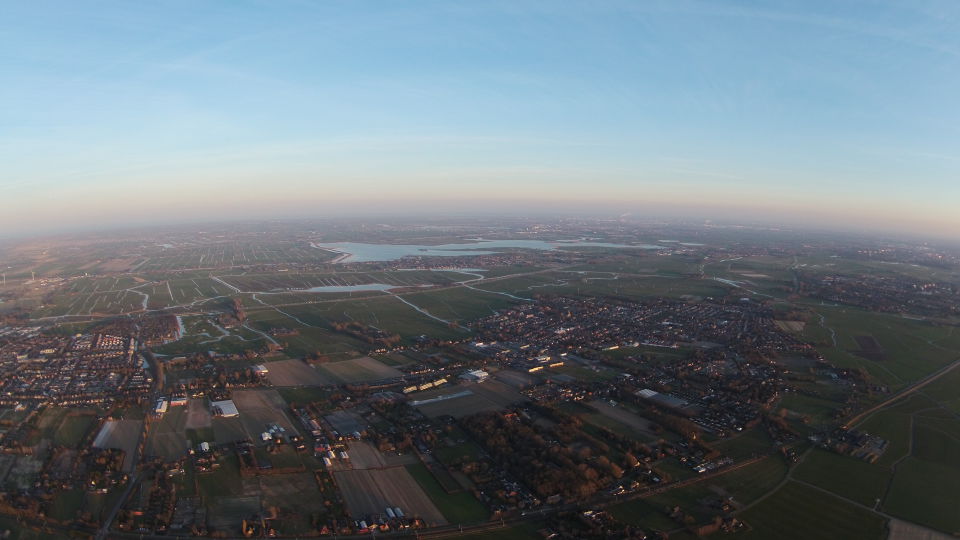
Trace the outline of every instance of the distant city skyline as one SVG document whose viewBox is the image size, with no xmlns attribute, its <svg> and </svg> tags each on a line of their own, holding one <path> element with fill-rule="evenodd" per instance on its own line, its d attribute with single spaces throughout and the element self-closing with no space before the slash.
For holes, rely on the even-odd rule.
<svg viewBox="0 0 960 540">
<path fill-rule="evenodd" d="M 470 212 L 643 213 L 922 234 L 956 238 L 960 219 L 960 4 L 934 1 L 846 2 L 676 2 L 336 2 L 6 3 L 0 23 L 0 201 L 2 237 L 24 232 L 219 219 Z"/>
</svg>

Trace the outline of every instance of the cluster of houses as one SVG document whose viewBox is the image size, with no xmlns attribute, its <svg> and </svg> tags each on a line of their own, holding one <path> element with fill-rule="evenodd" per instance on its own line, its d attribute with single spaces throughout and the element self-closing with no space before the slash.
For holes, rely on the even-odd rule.
<svg viewBox="0 0 960 540">
<path fill-rule="evenodd" d="M 828 449 L 841 454 L 851 456 L 874 464 L 884 453 L 888 446 L 888 441 L 878 436 L 856 430 L 836 429 L 831 434 L 815 434 L 810 436 L 810 440 L 822 448 Z"/>
<path fill-rule="evenodd" d="M 625 302 L 599 298 L 554 297 L 520 305 L 482 319 L 473 325 L 483 339 L 473 344 L 474 351 L 505 361 L 534 366 L 541 365 L 562 354 L 581 351 L 613 350 L 623 347 L 659 347 L 674 348 L 686 346 L 707 348 L 721 346 L 747 349 L 764 354 L 794 353 L 805 354 L 812 352 L 811 346 L 784 332 L 774 323 L 771 310 L 759 304 L 748 302 L 726 303 L 702 302 L 691 303 L 662 299 L 639 302 Z"/>
<path fill-rule="evenodd" d="M 856 306 L 875 311 L 897 313 L 907 313 L 939 317 L 956 316 L 960 311 L 960 288 L 953 284 L 945 282 L 924 281 L 901 275 L 848 275 L 805 272 L 798 277 L 801 291 L 806 295 L 828 301 Z"/>
<path fill-rule="evenodd" d="M 0 341 L 0 405 L 14 407 L 25 404 L 51 404 L 69 406 L 106 405 L 125 399 L 136 400 L 148 392 L 153 382 L 153 377 L 146 362 L 137 351 L 137 344 L 133 338 L 99 333 L 68 336 L 48 335 L 38 332 L 7 333 L 5 341 Z"/>
</svg>

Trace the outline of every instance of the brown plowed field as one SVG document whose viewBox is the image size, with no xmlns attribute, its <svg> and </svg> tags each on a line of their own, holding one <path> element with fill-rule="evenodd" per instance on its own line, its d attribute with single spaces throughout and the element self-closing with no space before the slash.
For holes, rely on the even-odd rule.
<svg viewBox="0 0 960 540">
<path fill-rule="evenodd" d="M 197 429 L 212 427 L 212 416 L 208 405 L 205 399 L 189 399 L 187 407 L 187 416 L 185 426 L 188 429 Z"/>
<path fill-rule="evenodd" d="M 378 469 L 339 471 L 333 473 L 344 498 L 348 510 L 355 519 L 365 518 L 370 515 L 384 514 L 386 507 L 400 507 L 406 516 L 418 516 L 430 525 L 447 524 L 440 512 L 404 467 L 393 467 L 386 469 Z"/>
</svg>

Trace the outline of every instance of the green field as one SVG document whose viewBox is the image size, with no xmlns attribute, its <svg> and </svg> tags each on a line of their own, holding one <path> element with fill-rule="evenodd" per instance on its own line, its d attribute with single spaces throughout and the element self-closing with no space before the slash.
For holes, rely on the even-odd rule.
<svg viewBox="0 0 960 540">
<path fill-rule="evenodd" d="M 466 524 L 479 522 L 489 518 L 489 513 L 482 503 L 475 498 L 470 492 L 464 492 L 449 494 L 444 490 L 425 466 L 420 464 L 406 466 L 409 472 L 440 511 L 448 522 L 452 524 Z"/>
<path fill-rule="evenodd" d="M 836 494 L 871 507 L 883 496 L 891 476 L 889 467 L 878 464 L 871 464 L 854 457 L 844 456 L 828 450 L 813 448 L 804 460 L 795 470 L 794 477 L 830 491 Z"/>
<path fill-rule="evenodd" d="M 539 521 L 528 521 L 516 525 L 508 526 L 490 531 L 473 534 L 467 534 L 456 537 L 464 540 L 538 540 L 544 538 L 538 532 L 545 524 Z"/>
<path fill-rule="evenodd" d="M 86 414 L 72 414 L 63 419 L 56 431 L 53 438 L 55 444 L 63 445 L 69 448 L 74 448 L 78 446 L 90 432 L 96 422 L 96 418 L 92 413 Z"/>
<path fill-rule="evenodd" d="M 944 465 L 911 457 L 899 464 L 891 486 L 890 493 L 883 503 L 883 510 L 897 516 L 950 533 L 960 532 L 960 514 L 957 510 L 960 506 L 960 470 L 955 461 L 953 466 Z"/>
<path fill-rule="evenodd" d="M 629 501 L 611 506 L 607 509 L 618 522 L 639 527 L 645 530 L 658 531 L 669 531 L 678 527 L 677 523 L 668 517 L 665 512 L 666 508 L 661 509 L 647 501 L 640 499 Z"/>
<path fill-rule="evenodd" d="M 830 361 L 842 367 L 862 368 L 879 381 L 896 390 L 937 370 L 960 357 L 960 333 L 954 333 L 952 327 L 938 326 L 928 322 L 904 318 L 897 315 L 871 312 L 855 308 L 809 304 L 810 309 L 824 317 L 823 326 L 834 331 L 837 343 L 834 347 L 832 341 L 814 321 L 805 326 L 803 335 L 812 340 L 822 342 L 818 349 Z M 884 355 L 882 360 L 871 360 L 852 354 L 860 348 L 854 339 L 858 336 L 872 336 L 882 347 Z"/>
<path fill-rule="evenodd" d="M 748 430 L 737 435 L 723 440 L 712 445 L 717 450 L 737 461 L 749 458 L 770 451 L 773 443 L 769 436 L 764 429 L 760 427 Z"/>
<path fill-rule="evenodd" d="M 464 324 L 479 318 L 490 315 L 499 310 L 510 306 L 519 301 L 506 296 L 481 290 L 459 287 L 459 288 L 422 292 L 404 295 L 404 299 L 439 318 Z"/>
<path fill-rule="evenodd" d="M 851 458 L 834 457 L 818 459 L 797 469 L 798 477 L 842 495 L 872 506 L 875 496 L 882 499 L 881 508 L 892 515 L 949 533 L 960 532 L 960 515 L 954 510 L 960 507 L 956 486 L 960 484 L 960 421 L 946 399 L 955 399 L 956 389 L 960 376 L 957 369 L 927 386 L 921 391 L 873 414 L 858 425 L 857 429 L 888 439 L 888 448 L 876 465 L 844 461 Z"/>
<path fill-rule="evenodd" d="M 749 504 L 776 487 L 785 477 L 787 469 L 783 459 L 778 456 L 771 456 L 739 469 L 687 486 L 670 490 L 650 497 L 644 500 L 653 507 L 665 511 L 677 506 L 700 523 L 707 523 L 718 511 L 711 505 L 722 497 L 732 497 L 737 504 Z M 657 469 L 662 468 L 658 462 Z"/>
<path fill-rule="evenodd" d="M 215 497 L 235 497 L 243 495 L 243 481 L 240 474 L 238 457 L 231 453 L 220 460 L 221 466 L 211 471 L 197 474 L 197 480 L 201 495 L 207 501 Z"/>
<path fill-rule="evenodd" d="M 885 537 L 885 519 L 878 515 L 845 502 L 813 488 L 794 482 L 789 482 L 774 494 L 739 516 L 753 529 L 736 536 L 752 540 L 761 539 L 806 540 L 812 538 L 825 538 L 851 540 L 879 540 Z"/>
<path fill-rule="evenodd" d="M 456 443 L 452 446 L 443 445 L 443 438 L 440 443 L 434 450 L 435 456 L 442 462 L 446 464 L 451 464 L 463 459 L 470 461 L 478 461 L 481 451 L 480 447 L 472 441 L 464 439 L 466 435 L 458 428 L 455 435 L 458 440 L 464 440 L 464 443 Z"/>
<path fill-rule="evenodd" d="M 65 522 L 69 522 L 77 517 L 77 513 L 84 504 L 85 498 L 85 494 L 82 490 L 76 489 L 59 492 L 53 499 L 50 511 L 50 517 Z"/>
</svg>

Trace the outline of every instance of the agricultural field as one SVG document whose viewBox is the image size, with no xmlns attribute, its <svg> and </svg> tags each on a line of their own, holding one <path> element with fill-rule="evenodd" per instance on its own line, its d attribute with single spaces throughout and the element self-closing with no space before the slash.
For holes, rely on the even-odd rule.
<svg viewBox="0 0 960 540">
<path fill-rule="evenodd" d="M 448 523 L 443 515 L 404 466 L 388 468 L 376 469 L 337 471 L 333 473 L 339 487 L 343 494 L 346 506 L 351 515 L 360 518 L 384 513 L 386 507 L 400 507 L 406 515 L 419 517 L 432 526 Z"/>
<path fill-rule="evenodd" d="M 328 262 L 335 258 L 334 254 L 328 251 L 311 247 L 309 244 L 296 242 L 264 242 L 223 241 L 194 245 L 182 244 L 163 246 L 146 253 L 150 258 L 136 269 L 142 272 L 171 271 L 197 269 L 212 269 L 261 264 L 318 264 Z"/>
<path fill-rule="evenodd" d="M 133 460 L 143 427 L 143 422 L 139 420 L 107 420 L 102 425 L 93 442 L 93 447 L 106 449 L 111 448 L 123 450 L 125 454 L 122 467 L 125 472 L 132 472 L 135 464 Z"/>
<path fill-rule="evenodd" d="M 215 317 L 205 316 L 187 316 L 182 318 L 184 329 L 183 335 L 177 340 L 153 348 L 154 352 L 170 356 L 202 352 L 213 350 L 225 354 L 239 353 L 248 350 L 257 350 L 262 348 L 271 340 L 249 321 L 243 326 L 228 329 L 217 325 Z"/>
<path fill-rule="evenodd" d="M 329 511 L 326 507 L 316 479 L 312 472 L 265 476 L 259 479 L 261 504 L 263 508 L 276 508 L 278 519 L 275 527 L 285 535 L 308 535 L 316 529 L 313 524 L 315 519 L 328 517 Z"/>
<path fill-rule="evenodd" d="M 597 296 L 609 296 L 630 299 L 640 299 L 654 297 L 694 298 L 717 297 L 726 297 L 735 287 L 717 281 L 662 273 L 637 275 L 633 274 L 601 274 L 599 268 L 590 270 L 584 266 L 584 273 L 560 272 L 545 275 L 555 275 L 556 279 L 553 284 L 544 284 L 544 289 L 534 288 L 534 291 L 541 291 L 547 294 Z"/>
<path fill-rule="evenodd" d="M 209 406 L 205 398 L 190 398 L 188 402 L 186 409 L 185 429 L 191 429 L 195 430 L 200 429 L 212 427 L 212 417 Z"/>
<path fill-rule="evenodd" d="M 518 389 L 521 389 L 539 382 L 539 377 L 524 372 L 506 369 L 502 369 L 493 374 L 493 377 L 498 381 Z"/>
<path fill-rule="evenodd" d="M 942 396 L 956 396 L 957 369 L 923 389 L 922 396 L 915 396 L 866 420 L 862 427 L 890 428 L 889 416 L 897 415 L 906 419 L 894 434 L 902 436 L 890 465 L 893 469 L 893 478 L 882 504 L 883 510 L 898 517 L 952 534 L 960 532 L 960 515 L 954 510 L 960 506 L 960 499 L 956 487 L 960 482 L 960 464 L 956 459 L 960 452 L 960 420 L 954 411 L 938 400 Z"/>
<path fill-rule="evenodd" d="M 803 334 L 814 343 L 819 343 L 818 350 L 830 361 L 842 367 L 863 368 L 879 381 L 890 386 L 891 390 L 897 390 L 960 358 L 960 333 L 955 333 L 952 327 L 938 326 L 925 321 L 905 318 L 898 315 L 870 312 L 850 307 L 809 305 L 817 316 L 818 324 L 806 324 Z M 857 338 L 867 337 L 883 352 L 882 359 L 869 359 L 860 354 L 862 347 Z"/>
<path fill-rule="evenodd" d="M 368 344 L 344 333 L 335 332 L 329 324 L 323 321 L 307 322 L 310 318 L 306 313 L 311 313 L 308 306 L 296 306 L 295 307 L 275 308 L 248 312 L 247 326 L 266 332 L 273 328 L 283 327 L 297 330 L 298 335 L 284 336 L 275 338 L 288 356 L 301 357 L 318 352 L 333 357 L 339 357 L 369 349 Z"/>
<path fill-rule="evenodd" d="M 884 501 L 882 506 L 885 511 L 902 518 L 953 534 L 960 531 L 960 517 L 956 512 L 960 499 L 957 492 L 957 487 L 960 483 L 960 470 L 955 466 L 945 465 L 915 457 L 909 457 L 899 464 L 890 488 L 890 493 Z"/>
<path fill-rule="evenodd" d="M 831 420 L 838 406 L 838 402 L 797 393 L 791 393 L 785 395 L 780 401 L 779 408 L 784 409 L 790 413 L 809 419 L 810 423 L 815 426 L 825 424 Z"/>
<path fill-rule="evenodd" d="M 948 509 L 960 507 L 955 487 L 960 480 L 960 468 L 955 461 L 960 452 L 960 422 L 948 404 L 936 399 L 942 397 L 953 398 L 959 375 L 954 371 L 907 398 L 895 402 L 861 421 L 856 429 L 882 437 L 888 441 L 887 449 L 875 465 L 854 458 L 819 449 L 812 449 L 795 471 L 793 477 L 869 507 L 879 506 L 884 512 L 924 526 L 949 533 L 960 531 L 960 517 Z M 886 358 L 875 361 L 887 362 Z"/>
<path fill-rule="evenodd" d="M 455 464 L 461 459 L 465 459 L 469 461 L 477 461 L 482 456 L 482 450 L 479 445 L 468 438 L 467 434 L 459 428 L 454 428 L 447 438 L 442 441 L 441 445 L 434 449 L 434 453 L 438 460 L 446 465 L 451 466 Z"/>
<path fill-rule="evenodd" d="M 267 378 L 272 385 L 280 387 L 313 386 L 323 386 L 338 383 L 337 379 L 328 377 L 315 368 L 298 359 L 287 359 L 264 364 L 268 371 Z"/>
<path fill-rule="evenodd" d="M 307 292 L 311 289 L 315 289 L 315 299 L 323 299 L 326 293 L 348 292 L 338 288 L 375 284 L 381 284 L 397 289 L 450 285 L 458 281 L 475 278 L 454 272 L 435 272 L 427 270 L 419 271 L 365 272 L 297 273 L 245 274 L 221 274 L 217 278 L 239 292 L 263 294 L 290 291 L 300 291 Z"/>
<path fill-rule="evenodd" d="M 764 453 L 769 451 L 773 445 L 773 441 L 762 427 L 747 430 L 734 437 L 729 438 L 716 442 L 712 446 L 727 456 L 731 457 L 735 460 L 747 459 Z"/>
<path fill-rule="evenodd" d="M 94 411 L 87 409 L 72 409 L 64 407 L 48 406 L 42 410 L 35 420 L 35 429 L 29 437 L 29 442 L 34 445 L 44 439 L 54 444 L 61 444 L 67 446 L 77 446 L 89 433 L 90 428 L 96 423 L 96 417 Z"/>
<path fill-rule="evenodd" d="M 466 534 L 456 537 L 462 540 L 539 540 L 543 537 L 538 531 L 544 528 L 545 524 L 543 521 L 534 520 L 532 521 L 525 521 L 515 525 L 507 526 L 479 533 Z"/>
<path fill-rule="evenodd" d="M 672 490 L 646 498 L 645 502 L 655 508 L 664 509 L 680 506 L 684 512 L 694 517 L 697 522 L 708 522 L 717 512 L 715 504 L 719 499 L 730 497 L 734 508 L 741 508 L 754 502 L 778 486 L 787 475 L 787 466 L 783 459 L 778 456 L 770 456 L 744 467 L 692 485 Z M 689 468 L 680 464 L 675 460 L 662 460 L 655 465 L 658 470 L 668 472 L 676 479 L 692 473 Z M 625 510 L 616 506 L 612 508 L 622 514 Z M 655 522 L 665 525 L 662 519 L 655 518 Z M 625 503 L 625 508 L 629 509 L 633 503 Z"/>
<path fill-rule="evenodd" d="M 484 291 L 480 281 L 468 287 L 459 287 L 455 288 L 406 294 L 402 296 L 403 300 L 410 303 L 446 324 L 453 322 L 464 325 L 478 318 L 489 315 L 499 310 L 510 306 L 520 300 L 507 295 Z"/>
<path fill-rule="evenodd" d="M 828 450 L 813 448 L 794 472 L 794 478 L 802 480 L 864 505 L 873 507 L 878 499 L 882 498 L 889 482 L 891 474 L 890 469 L 877 464 L 871 464 L 853 457 L 841 455 Z"/>
<path fill-rule="evenodd" d="M 489 517 L 489 513 L 483 504 L 473 496 L 471 492 L 463 491 L 455 493 L 446 492 L 430 471 L 423 464 L 417 463 L 405 467 L 409 473 L 434 503 L 449 523 L 460 524 L 478 523 L 485 520 Z"/>
<path fill-rule="evenodd" d="M 152 421 L 150 425 L 146 448 L 147 455 L 157 456 L 167 461 L 173 461 L 183 456 L 190 445 L 186 437 L 186 426 L 189 414 L 188 406 L 169 407 L 168 411 L 161 419 Z"/>
<path fill-rule="evenodd" d="M 265 390 L 257 390 L 246 389 L 233 391 L 231 397 L 239 412 L 239 419 L 248 437 L 252 440 L 259 440 L 260 434 L 265 431 L 268 425 L 277 424 L 291 434 L 297 434 L 298 432 L 286 413 L 287 404 L 276 390 L 269 389 Z M 227 418 L 221 419 L 222 420 L 234 420 Z"/>
<path fill-rule="evenodd" d="M 50 513 L 50 517 L 68 522 L 76 518 L 78 513 L 84 504 L 85 495 L 84 491 L 77 489 L 59 492 L 53 499 Z"/>
<path fill-rule="evenodd" d="M 621 523 L 637 526 L 654 531 L 669 531 L 677 528 L 678 524 L 670 518 L 660 507 L 642 499 L 635 500 L 615 505 L 607 508 L 611 515 Z"/>
<path fill-rule="evenodd" d="M 552 294 L 553 288 L 565 285 L 568 279 L 559 272 L 545 272 L 534 274 L 527 274 L 480 281 L 470 283 L 470 289 L 479 290 L 522 298 L 531 298 L 537 294 Z"/>
<path fill-rule="evenodd" d="M 330 413 L 323 418 L 330 424 L 332 428 L 342 434 L 349 434 L 366 430 L 367 423 L 355 409 L 345 409 Z"/>
<path fill-rule="evenodd" d="M 408 394 L 411 404 L 428 417 L 434 417 L 448 415 L 458 418 L 474 414 L 479 412 L 501 410 L 512 404 L 529 401 L 528 399 L 513 388 L 497 381 L 487 381 L 483 383 L 455 386 L 429 390 Z"/>
<path fill-rule="evenodd" d="M 367 382 L 398 377 L 402 376 L 402 372 L 368 356 L 354 359 L 326 363 L 318 366 L 316 370 L 324 381 L 332 381 L 343 384 Z"/>
<path fill-rule="evenodd" d="M 70 411 L 63 419 L 53 435 L 53 443 L 70 448 L 78 447 L 85 440 L 92 435 L 91 431 L 97 424 L 96 415 L 89 411 L 79 410 L 77 411 Z"/>
<path fill-rule="evenodd" d="M 440 338 L 462 336 L 464 332 L 451 329 L 446 321 L 437 319 L 429 313 L 418 311 L 418 306 L 407 298 L 413 295 L 387 295 L 358 299 L 342 299 L 316 302 L 311 304 L 286 306 L 281 308 L 266 306 L 248 310 L 251 319 L 260 320 L 259 315 L 267 310 L 272 310 L 273 314 L 269 318 L 275 321 L 284 321 L 279 325 L 298 329 L 304 334 L 303 327 L 325 329 L 328 335 L 332 332 L 332 323 L 354 321 L 376 327 L 389 333 L 395 333 L 408 340 L 424 334 Z M 368 349 L 369 344 L 345 336 L 334 340 L 356 344 L 353 348 Z M 434 294 L 440 294 L 446 291 L 438 291 Z"/>
<path fill-rule="evenodd" d="M 743 513 L 740 517 L 751 527 L 750 531 L 736 535 L 750 540 L 773 538 L 788 540 L 803 540 L 811 538 L 841 538 L 851 540 L 882 540 L 886 535 L 885 518 L 845 502 L 824 492 L 796 482 L 788 482 L 768 498 Z"/>
<path fill-rule="evenodd" d="M 603 367 L 595 366 L 588 367 L 568 362 L 564 365 L 541 372 L 552 378 L 557 378 L 562 381 L 564 376 L 574 380 L 586 382 L 598 382 L 607 381 L 613 379 L 619 375 L 619 371 Z"/>
<path fill-rule="evenodd" d="M 25 419 L 30 413 L 30 409 L 26 408 L 22 410 L 17 410 L 13 408 L 0 408 L 0 425 L 15 425 Z"/>
<path fill-rule="evenodd" d="M 261 501 L 259 495 L 249 495 L 251 496 L 227 497 L 217 497 L 211 498 L 207 506 L 208 512 L 207 521 L 210 529 L 224 535 L 237 535 L 241 534 L 242 519 L 251 519 L 259 515 L 261 508 Z"/>
<path fill-rule="evenodd" d="M 197 474 L 196 477 L 200 495 L 206 504 L 215 503 L 218 499 L 225 498 L 249 497 L 258 495 L 258 491 L 255 478 L 245 478 L 240 475 L 238 458 L 235 454 L 229 453 L 221 461 L 222 466 L 211 471 Z"/>
<path fill-rule="evenodd" d="M 410 465 L 418 462 L 418 459 L 413 452 L 401 455 L 394 453 L 385 453 L 378 450 L 369 443 L 361 441 L 348 443 L 348 450 L 350 458 L 350 464 L 353 469 L 374 469 L 404 465 Z"/>
<path fill-rule="evenodd" d="M 198 444 L 201 442 L 209 442 L 211 434 L 214 442 L 221 444 L 225 444 L 249 439 L 253 440 L 257 440 L 264 427 L 262 427 L 254 434 L 248 433 L 244 426 L 244 422 L 238 417 L 227 418 L 225 417 L 213 417 L 211 424 L 211 428 L 200 430 L 189 430 L 187 434 L 193 444 Z"/>
<path fill-rule="evenodd" d="M 32 456 L 26 455 L 19 456 L 10 454 L 0 455 L 0 480 L 6 486 L 13 489 L 22 490 L 28 489 L 35 481 L 35 476 L 40 472 L 43 467 L 43 461 Z"/>
<path fill-rule="evenodd" d="M 657 433 L 655 424 L 621 406 L 615 406 L 606 401 L 600 400 L 593 400 L 585 404 L 594 410 L 605 419 L 598 418 L 593 414 L 586 414 L 585 420 L 623 435 L 652 441 L 660 437 Z"/>
</svg>

